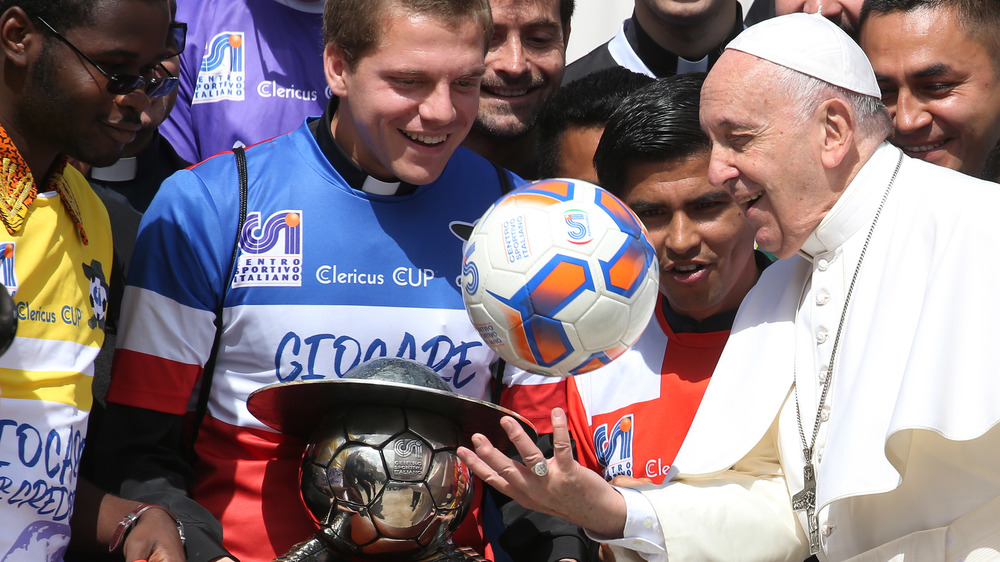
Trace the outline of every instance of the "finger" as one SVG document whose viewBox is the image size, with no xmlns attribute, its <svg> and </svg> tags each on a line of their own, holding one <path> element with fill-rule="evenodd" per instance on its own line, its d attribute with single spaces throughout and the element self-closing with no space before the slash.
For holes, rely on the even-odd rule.
<svg viewBox="0 0 1000 562">
<path fill-rule="evenodd" d="M 474 434 L 471 439 L 475 450 L 471 450 L 465 447 L 459 447 L 456 452 L 459 457 L 469 468 L 475 474 L 485 482 L 502 493 L 509 495 L 511 488 L 508 478 L 517 473 L 514 461 L 508 458 L 496 449 L 492 445 L 486 437 L 480 434 Z"/>
<path fill-rule="evenodd" d="M 545 460 L 544 455 L 530 436 L 526 433 L 518 422 L 509 416 L 506 416 L 501 419 L 501 425 L 514 445 L 525 465 L 530 467 L 539 462 Z"/>
<path fill-rule="evenodd" d="M 572 465 L 575 461 L 573 455 L 573 449 L 568 428 L 568 421 L 564 410 L 560 408 L 553 408 L 550 419 L 553 427 L 553 456 L 558 466 L 565 469 Z"/>
<path fill-rule="evenodd" d="M 620 475 L 613 478 L 611 482 L 612 485 L 622 487 L 633 487 L 648 484 L 652 484 L 652 480 L 648 478 L 636 478 L 624 475 Z"/>
</svg>

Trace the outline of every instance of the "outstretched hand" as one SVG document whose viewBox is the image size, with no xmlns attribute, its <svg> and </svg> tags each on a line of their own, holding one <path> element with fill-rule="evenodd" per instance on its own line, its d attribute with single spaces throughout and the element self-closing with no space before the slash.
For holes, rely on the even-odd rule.
<svg viewBox="0 0 1000 562">
<path fill-rule="evenodd" d="M 553 458 L 547 460 L 533 441 L 513 418 L 505 417 L 500 421 L 502 426 L 524 460 L 524 464 L 514 461 L 495 448 L 485 436 L 477 433 L 471 438 L 475 451 L 460 446 L 458 454 L 471 470 L 488 484 L 526 508 L 556 516 L 605 537 L 622 537 L 626 516 L 625 502 L 620 493 L 595 472 L 581 465 L 574 459 L 565 412 L 556 407 L 551 413 L 554 453 Z M 538 467 L 538 472 L 547 473 L 543 476 L 536 474 L 535 466 L 544 462 L 545 471 Z"/>
</svg>

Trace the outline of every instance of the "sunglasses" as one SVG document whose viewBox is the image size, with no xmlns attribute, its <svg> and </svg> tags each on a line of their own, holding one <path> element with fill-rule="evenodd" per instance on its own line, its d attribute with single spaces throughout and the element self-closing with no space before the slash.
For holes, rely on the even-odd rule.
<svg viewBox="0 0 1000 562">
<path fill-rule="evenodd" d="M 179 80 L 160 65 L 158 65 L 168 76 L 148 76 L 109 73 L 74 45 L 41 17 L 35 17 L 43 25 L 58 39 L 64 43 L 95 68 L 107 79 L 106 90 L 113 95 L 126 95 L 141 89 L 150 98 L 158 98 L 168 95 L 177 87 Z M 178 56 L 183 50 L 185 45 L 187 27 L 185 23 L 173 22 L 170 26 L 169 40 L 172 44 L 171 56 Z"/>
</svg>

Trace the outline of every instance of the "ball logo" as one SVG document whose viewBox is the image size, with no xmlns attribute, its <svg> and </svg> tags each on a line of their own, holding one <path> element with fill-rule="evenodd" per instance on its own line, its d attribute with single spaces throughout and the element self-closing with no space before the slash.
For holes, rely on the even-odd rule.
<svg viewBox="0 0 1000 562">
<path fill-rule="evenodd" d="M 593 239 L 590 226 L 589 217 L 585 211 L 573 209 L 564 214 L 564 218 L 565 222 L 568 227 L 567 233 L 568 241 L 574 244 L 582 245 L 589 243 Z"/>
<path fill-rule="evenodd" d="M 239 241 L 240 254 L 232 283 L 232 287 L 251 286 L 301 286 L 302 260 L 302 210 L 282 210 L 271 215 L 261 223 L 261 213 L 256 211 L 248 213 Z"/>
<path fill-rule="evenodd" d="M 470 295 L 474 295 L 478 289 L 479 285 L 479 274 L 478 269 L 475 263 L 469 259 L 470 255 L 475 251 L 475 242 L 468 245 L 463 257 L 462 271 L 465 282 L 464 283 L 465 291 Z"/>
<path fill-rule="evenodd" d="M 200 66 L 192 102 L 194 104 L 228 100 L 242 101 L 245 97 L 244 32 L 224 31 L 217 34 L 209 40 Z"/>
<path fill-rule="evenodd" d="M 514 263 L 523 259 L 529 258 L 532 254 L 528 239 L 525 218 L 523 215 L 518 215 L 502 223 L 502 234 L 508 263 Z"/>
</svg>

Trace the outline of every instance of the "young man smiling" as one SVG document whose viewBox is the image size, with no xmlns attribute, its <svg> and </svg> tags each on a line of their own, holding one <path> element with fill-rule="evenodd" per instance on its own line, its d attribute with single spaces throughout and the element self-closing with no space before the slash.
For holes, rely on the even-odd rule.
<svg viewBox="0 0 1000 562">
<path fill-rule="evenodd" d="M 860 43 L 873 66 L 884 101 L 892 114 L 894 128 L 892 141 L 908 155 L 991 181 L 1000 181 L 1000 6 L 995 0 L 873 0 L 865 3 L 862 13 Z"/>
<path fill-rule="evenodd" d="M 491 24 L 487 0 L 326 0 L 324 72 L 333 96 L 325 114 L 292 132 L 246 149 L 248 196 L 245 226 L 238 237 L 239 197 L 236 159 L 226 152 L 166 181 L 142 221 L 123 304 L 123 317 L 103 439 L 99 448 L 109 482 L 133 497 L 162 497 L 190 525 L 189 560 L 272 560 L 317 531 L 299 496 L 298 475 L 303 443 L 269 430 L 249 414 L 244 403 L 249 392 L 269 384 L 340 376 L 359 363 L 378 356 L 414 358 L 435 370 L 456 392 L 488 400 L 495 354 L 483 343 L 466 315 L 458 285 L 463 240 L 451 230 L 455 223 L 472 224 L 501 193 L 501 174 L 486 160 L 459 146 L 475 120 Z M 185 486 L 182 423 L 212 348 L 215 312 L 222 305 L 221 341 L 207 410 L 196 436 L 193 486 Z M 461 544 L 481 547 L 476 509 L 455 538 Z M 236 244 L 239 253 L 234 272 L 228 270 Z"/>
</svg>

